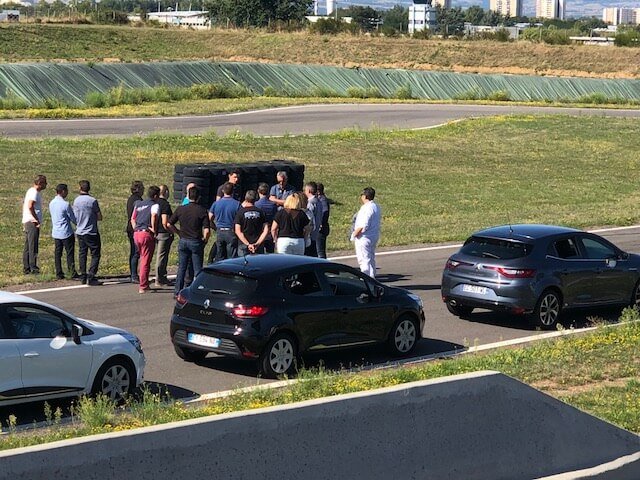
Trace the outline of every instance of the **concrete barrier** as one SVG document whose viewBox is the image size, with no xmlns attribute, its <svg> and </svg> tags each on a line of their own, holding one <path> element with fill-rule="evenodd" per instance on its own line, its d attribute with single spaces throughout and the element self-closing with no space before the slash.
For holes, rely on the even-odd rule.
<svg viewBox="0 0 640 480">
<path fill-rule="evenodd" d="M 200 478 L 239 479 L 339 479 L 346 478 L 381 479 L 531 479 L 596 467 L 640 451 L 640 437 L 586 414 L 513 379 L 495 372 L 479 372 L 371 391 L 303 402 L 296 404 L 216 416 L 135 430 L 0 452 L 0 479 L 147 479 Z M 640 478 L 639 462 L 622 464 L 636 477 Z"/>
</svg>

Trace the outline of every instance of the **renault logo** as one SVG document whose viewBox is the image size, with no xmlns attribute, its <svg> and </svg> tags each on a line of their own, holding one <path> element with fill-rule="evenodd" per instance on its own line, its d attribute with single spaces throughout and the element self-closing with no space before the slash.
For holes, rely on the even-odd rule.
<svg viewBox="0 0 640 480">
<path fill-rule="evenodd" d="M 208 309 L 210 305 L 210 300 L 208 299 L 206 299 L 203 304 L 206 309 Z"/>
</svg>

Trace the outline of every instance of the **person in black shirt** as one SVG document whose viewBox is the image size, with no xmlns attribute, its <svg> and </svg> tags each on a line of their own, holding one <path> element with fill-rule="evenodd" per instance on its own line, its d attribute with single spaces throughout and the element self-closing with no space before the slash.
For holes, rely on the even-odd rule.
<svg viewBox="0 0 640 480">
<path fill-rule="evenodd" d="M 196 186 L 187 191 L 189 204 L 179 206 L 170 218 L 167 224 L 168 229 L 179 236 L 178 251 L 179 256 L 177 277 L 174 290 L 176 295 L 183 289 L 188 260 L 190 257 L 194 270 L 194 277 L 198 275 L 202 268 L 204 256 L 204 247 L 210 236 L 210 223 L 207 209 L 197 203 L 200 195 Z M 178 222 L 181 228 L 175 227 Z"/>
<path fill-rule="evenodd" d="M 167 277 L 167 267 L 170 249 L 173 242 L 174 236 L 167 228 L 167 224 L 169 219 L 173 214 L 171 206 L 168 201 L 169 195 L 169 189 L 167 185 L 160 185 L 160 195 L 157 202 L 159 206 L 159 221 L 157 227 L 156 244 L 156 269 L 155 286 L 158 287 L 169 284 Z"/>
<path fill-rule="evenodd" d="M 131 194 L 127 201 L 126 209 L 127 217 L 127 223 L 126 230 L 129 242 L 130 249 L 129 254 L 130 278 L 132 283 L 139 283 L 138 269 L 139 257 L 139 253 L 133 238 L 134 231 L 130 221 L 133 211 L 135 202 L 143 200 L 142 196 L 144 192 L 144 186 L 142 181 L 136 180 L 132 182 L 130 190 Z"/>
<path fill-rule="evenodd" d="M 258 208 L 254 206 L 257 199 L 257 193 L 253 190 L 249 190 L 245 195 L 245 199 L 237 213 L 234 221 L 235 233 L 238 239 L 238 252 L 239 256 L 244 256 L 248 254 L 264 253 L 264 249 L 263 244 L 269 232 L 269 225 L 263 212 Z"/>
</svg>

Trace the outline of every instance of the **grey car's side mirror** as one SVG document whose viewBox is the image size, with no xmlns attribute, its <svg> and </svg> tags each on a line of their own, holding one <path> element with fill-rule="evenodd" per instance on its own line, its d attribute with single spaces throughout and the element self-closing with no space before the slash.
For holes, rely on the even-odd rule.
<svg viewBox="0 0 640 480">
<path fill-rule="evenodd" d="M 83 332 L 83 330 L 81 326 L 77 324 L 73 324 L 72 329 L 72 338 L 75 344 L 79 345 L 80 343 L 81 345 L 81 336 Z"/>
</svg>

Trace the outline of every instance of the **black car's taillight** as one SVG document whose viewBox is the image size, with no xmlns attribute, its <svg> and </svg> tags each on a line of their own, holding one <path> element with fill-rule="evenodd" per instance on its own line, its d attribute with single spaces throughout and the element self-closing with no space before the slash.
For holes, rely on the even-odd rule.
<svg viewBox="0 0 640 480">
<path fill-rule="evenodd" d="M 269 308 L 268 307 L 255 305 L 251 306 L 237 305 L 233 308 L 233 313 L 236 317 L 241 318 L 255 318 L 260 317 L 264 315 L 268 312 Z"/>
<path fill-rule="evenodd" d="M 181 292 L 178 293 L 175 298 L 177 305 L 180 305 L 178 306 L 183 307 L 188 301 L 187 297 Z"/>
</svg>

